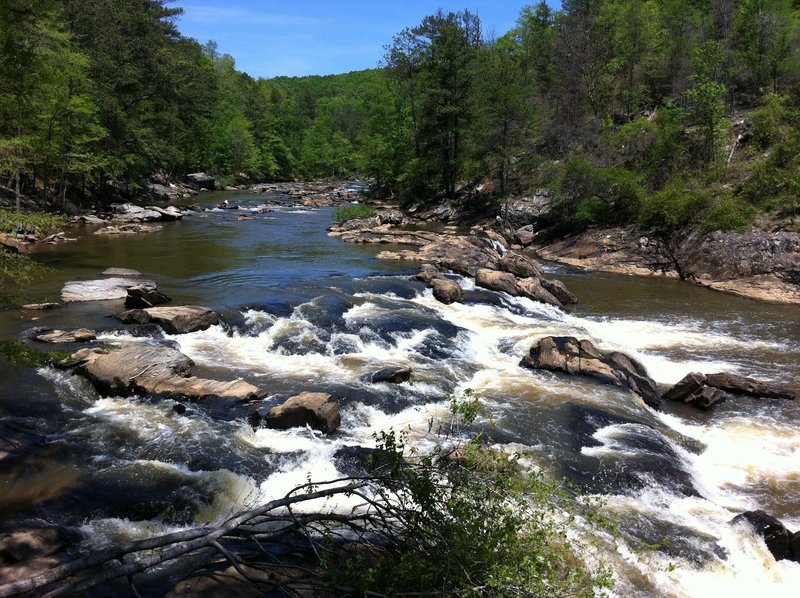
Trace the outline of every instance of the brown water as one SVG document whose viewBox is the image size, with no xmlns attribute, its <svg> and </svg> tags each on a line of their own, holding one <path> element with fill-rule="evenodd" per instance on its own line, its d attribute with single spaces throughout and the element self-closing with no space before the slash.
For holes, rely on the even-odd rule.
<svg viewBox="0 0 800 598">
<path fill-rule="evenodd" d="M 46 367 L 39 370 L 13 367 L 0 357 L 0 411 L 5 429 L 34 445 L 0 477 L 0 503 L 5 521 L 36 517 L 81 528 L 90 546 L 112 539 L 139 537 L 218 519 L 242 507 L 282 494 L 308 477 L 327 479 L 341 474 L 344 466 L 335 453 L 346 446 L 372 446 L 373 432 L 410 425 L 414 444 L 429 446 L 428 422 L 444 409 L 443 395 L 468 388 L 476 391 L 497 425 L 490 433 L 498 447 L 523 453 L 530 464 L 554 468 L 588 494 L 602 495 L 622 534 L 601 556 L 618 573 L 618 595 L 702 596 L 713 590 L 733 595 L 767 589 L 774 595 L 789 595 L 800 586 L 800 564 L 774 561 L 753 536 L 727 522 L 740 511 L 759 507 L 782 518 L 791 529 L 800 529 L 800 410 L 797 403 L 737 398 L 708 413 L 673 404 L 656 413 L 632 395 L 585 381 L 521 369 L 517 363 L 537 338 L 554 333 L 589 338 L 603 348 L 621 350 L 639 358 L 657 381 L 668 385 L 691 371 L 734 371 L 800 390 L 800 309 L 761 304 L 708 291 L 678 281 L 577 273 L 553 267 L 581 301 L 570 311 L 474 289 L 470 280 L 458 279 L 466 291 L 465 304 L 438 304 L 424 285 L 408 280 L 414 264 L 375 260 L 379 247 L 347 245 L 324 234 L 333 210 L 284 207 L 262 215 L 255 212 L 264 197 L 225 195 L 251 212 L 253 221 L 233 221 L 240 211 L 209 211 L 166 226 L 160 233 L 120 238 L 87 235 L 72 244 L 44 251 L 36 257 L 54 268 L 49 278 L 30 290 L 36 300 L 56 297 L 66 279 L 95 278 L 108 266 L 137 268 L 180 303 L 202 303 L 223 312 L 229 325 L 171 339 L 205 371 L 221 377 L 241 376 L 268 391 L 265 407 L 301 390 L 331 391 L 342 403 L 343 425 L 337 434 L 327 439 L 304 430 L 276 431 L 249 428 L 243 409 L 224 404 L 192 405 L 184 416 L 173 413 L 172 406 L 140 399 L 101 398 L 82 380 Z M 53 312 L 0 313 L 0 339 L 13 339 L 32 326 L 85 326 L 104 331 L 103 340 L 149 342 L 117 334 L 118 324 L 107 316 L 121 309 L 121 302 L 73 304 Z M 364 376 L 389 363 L 414 367 L 414 385 L 371 385 Z M 642 548 L 669 540 L 660 551 Z"/>
</svg>

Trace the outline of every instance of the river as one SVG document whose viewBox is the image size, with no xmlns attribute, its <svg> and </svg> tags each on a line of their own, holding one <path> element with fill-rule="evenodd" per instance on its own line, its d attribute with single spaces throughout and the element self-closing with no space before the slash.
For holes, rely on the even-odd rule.
<svg viewBox="0 0 800 598">
<path fill-rule="evenodd" d="M 0 356 L 0 412 L 5 428 L 36 438 L 37 450 L 0 475 L 2 523 L 38 518 L 79 528 L 90 543 L 136 538 L 214 521 L 313 479 L 332 479 L 345 471 L 340 448 L 374 445 L 373 433 L 409 425 L 412 444 L 429 445 L 429 420 L 446 409 L 445 395 L 471 389 L 480 397 L 492 442 L 568 479 L 585 494 L 599 496 L 620 531 L 599 557 L 614 569 L 618 596 L 795 595 L 800 587 L 800 564 L 775 560 L 751 532 L 728 523 L 739 512 L 760 508 L 780 518 L 790 530 L 800 530 L 800 408 L 796 401 L 733 399 L 707 413 L 673 403 L 656 412 L 628 393 L 584 380 L 522 369 L 518 361 L 540 336 L 571 335 L 638 357 L 658 383 L 674 383 L 691 371 L 731 371 L 778 383 L 800 394 L 800 309 L 766 305 L 709 291 L 677 281 L 582 273 L 547 265 L 581 300 L 570 311 L 476 289 L 468 278 L 458 281 L 467 292 L 464 303 L 441 305 L 423 284 L 410 280 L 416 264 L 374 259 L 381 247 L 349 245 L 326 235 L 332 208 L 301 209 L 289 203 L 260 214 L 265 196 L 224 194 L 243 210 L 207 211 L 164 226 L 161 232 L 115 238 L 91 235 L 36 255 L 54 270 L 30 290 L 34 300 L 55 299 L 66 280 L 97 278 L 109 266 L 139 269 L 179 304 L 203 304 L 222 312 L 229 326 L 170 338 L 199 365 L 195 373 L 228 379 L 240 376 L 268 391 L 265 407 L 305 390 L 330 392 L 341 401 L 342 427 L 328 438 L 305 430 L 254 430 L 246 421 L 246 409 L 223 403 L 190 404 L 185 414 L 173 412 L 173 405 L 135 398 L 102 398 L 83 380 L 48 367 L 37 370 L 13 366 Z M 102 341 L 131 340 L 108 315 L 121 310 L 121 302 L 73 303 L 51 312 L 0 312 L 0 339 L 14 339 L 31 326 L 84 326 L 100 331 Z M 369 384 L 364 377 L 387 364 L 412 366 L 414 384 Z M 202 196 L 213 206 L 223 196 Z M 249 212 L 253 220 L 234 219 Z"/>
</svg>

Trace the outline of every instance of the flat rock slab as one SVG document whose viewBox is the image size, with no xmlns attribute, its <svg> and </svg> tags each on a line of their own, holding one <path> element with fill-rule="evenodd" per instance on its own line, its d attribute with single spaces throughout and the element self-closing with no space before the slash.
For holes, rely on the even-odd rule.
<svg viewBox="0 0 800 598">
<path fill-rule="evenodd" d="M 279 429 L 287 429 L 295 427 L 303 427 L 307 425 L 324 433 L 331 433 L 339 427 L 341 421 L 338 403 L 328 393 L 310 392 L 304 392 L 286 400 L 282 405 L 272 408 L 266 416 L 267 427 Z"/>
<path fill-rule="evenodd" d="M 257 398 L 262 394 L 258 388 L 240 379 L 228 382 L 194 377 L 189 375 L 194 363 L 190 358 L 173 348 L 161 345 L 132 344 L 113 349 L 84 349 L 75 353 L 65 365 L 75 367 L 77 372 L 87 377 L 103 396 L 128 396 L 132 394 L 169 394 L 193 398 L 216 397 L 233 398 L 245 401 Z"/>
<path fill-rule="evenodd" d="M 156 324 L 169 334 L 184 334 L 206 329 L 220 322 L 220 316 L 211 309 L 200 306 L 158 306 L 145 309 L 132 309 L 115 316 L 120 322 L 127 324 L 147 324 L 152 323 Z"/>
<path fill-rule="evenodd" d="M 44 330 L 34 336 L 36 341 L 52 344 L 58 344 L 79 343 L 92 341 L 96 339 L 96 334 L 90 330 L 82 328 L 70 331 L 58 330 Z"/>
<path fill-rule="evenodd" d="M 138 277 L 142 275 L 142 273 L 138 271 L 133 269 L 123 268 L 111 267 L 102 272 L 103 276 L 124 277 Z"/>
<path fill-rule="evenodd" d="M 61 294 L 61 298 L 63 302 L 97 301 L 123 299 L 128 296 L 128 288 L 143 285 L 154 288 L 158 288 L 155 282 L 118 277 L 112 277 L 103 279 L 80 281 L 70 281 L 66 282 Z"/>
</svg>

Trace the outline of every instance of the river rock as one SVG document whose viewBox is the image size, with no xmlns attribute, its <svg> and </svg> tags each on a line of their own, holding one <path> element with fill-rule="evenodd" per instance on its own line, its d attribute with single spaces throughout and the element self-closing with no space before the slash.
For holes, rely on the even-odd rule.
<svg viewBox="0 0 800 598">
<path fill-rule="evenodd" d="M 542 287 L 555 297 L 560 303 L 565 305 L 578 303 L 578 299 L 572 292 L 568 290 L 566 286 L 562 281 L 554 279 L 548 279 L 542 278 L 541 283 Z"/>
<path fill-rule="evenodd" d="M 168 346 L 136 343 L 112 349 L 84 349 L 73 354 L 61 367 L 75 367 L 77 372 L 87 377 L 103 396 L 128 396 L 132 394 L 149 394 L 153 393 L 184 396 L 192 398 L 219 397 L 252 400 L 262 395 L 258 388 L 238 378 L 230 382 L 190 377 L 190 371 L 194 364 L 192 360 L 182 353 Z"/>
<path fill-rule="evenodd" d="M 104 276 L 121 277 L 138 277 L 142 275 L 142 273 L 136 270 L 127 268 L 122 268 L 113 267 L 105 269 L 102 273 Z"/>
<path fill-rule="evenodd" d="M 790 546 L 794 560 L 800 562 L 800 531 L 796 531 L 792 536 L 790 540 Z"/>
<path fill-rule="evenodd" d="M 479 269 L 475 275 L 475 282 L 477 286 L 491 290 L 504 292 L 514 296 L 521 296 L 552 305 L 561 306 L 560 302 L 548 291 L 542 286 L 542 282 L 537 278 L 525 278 L 519 279 L 511 273 L 485 269 Z"/>
<path fill-rule="evenodd" d="M 57 344 L 80 343 L 96 340 L 96 335 L 93 331 L 82 328 L 70 331 L 58 330 L 43 330 L 36 333 L 33 337 L 36 341 L 52 344 Z"/>
<path fill-rule="evenodd" d="M 532 277 L 539 278 L 543 278 L 544 274 L 540 265 L 527 257 L 512 251 L 507 251 L 502 257 L 499 263 L 499 269 L 512 274 L 520 278 Z"/>
<path fill-rule="evenodd" d="M 412 368 L 405 366 L 395 366 L 381 369 L 371 375 L 371 382 L 376 383 L 385 382 L 398 384 L 410 380 L 412 373 Z"/>
<path fill-rule="evenodd" d="M 204 330 L 220 322 L 220 316 L 211 309 L 200 306 L 159 306 L 143 309 L 134 309 L 115 315 L 118 320 L 125 324 L 143 324 L 154 323 L 159 325 L 169 334 L 184 334 Z"/>
<path fill-rule="evenodd" d="M 183 219 L 183 214 L 177 207 L 173 206 L 168 206 L 164 208 L 153 206 L 148 206 L 147 209 L 156 212 L 161 215 L 160 220 L 167 221 L 175 221 Z"/>
<path fill-rule="evenodd" d="M 491 290 L 503 292 L 513 296 L 519 295 L 519 291 L 516 277 L 511 273 L 483 268 L 476 271 L 475 276 L 475 282 L 477 286 Z"/>
<path fill-rule="evenodd" d="M 752 527 L 758 536 L 764 539 L 768 549 L 776 561 L 787 559 L 794 560 L 794 555 L 791 548 L 790 540 L 792 535 L 782 523 L 776 518 L 761 510 L 743 512 L 737 516 L 730 522 L 734 524 L 745 523 Z"/>
<path fill-rule="evenodd" d="M 646 370 L 639 362 L 620 352 L 601 353 L 589 340 L 579 340 L 573 337 L 549 337 L 541 338 L 530 350 L 529 355 L 524 358 L 521 365 L 534 369 L 542 369 L 592 377 L 604 383 L 628 389 L 641 396 L 645 403 L 654 408 L 659 408 L 658 390 L 655 383 L 647 374 Z"/>
<path fill-rule="evenodd" d="M 108 223 L 105 220 L 95 215 L 82 215 L 77 218 L 77 222 L 93 225 L 98 224 L 100 225 Z"/>
<path fill-rule="evenodd" d="M 48 303 L 28 304 L 22 305 L 21 309 L 25 310 L 36 311 L 44 311 L 53 309 L 61 307 L 61 303 L 47 302 Z"/>
<path fill-rule="evenodd" d="M 419 273 L 412 278 L 421 282 L 430 283 L 432 280 L 443 277 L 443 275 L 439 269 L 435 266 L 431 264 L 423 264 Z"/>
<path fill-rule="evenodd" d="M 706 374 L 706 380 L 707 384 L 725 391 L 736 394 L 743 394 L 751 396 L 791 400 L 795 399 L 795 394 L 788 390 L 736 374 L 727 373 Z"/>
<path fill-rule="evenodd" d="M 144 285 L 137 285 L 127 289 L 127 296 L 125 302 L 125 306 L 132 309 L 143 309 L 165 304 L 173 301 L 170 297 L 162 293 L 157 289 Z"/>
<path fill-rule="evenodd" d="M 387 210 L 389 211 L 380 212 L 377 216 L 379 224 L 384 225 L 388 224 L 394 226 L 403 225 L 404 219 L 402 213 L 397 210 Z"/>
<path fill-rule="evenodd" d="M 158 288 L 154 281 L 145 281 L 119 277 L 112 277 L 103 279 L 83 281 L 68 281 L 62 289 L 61 298 L 63 302 L 95 301 L 121 299 L 126 298 L 128 288 L 139 285 Z"/>
<path fill-rule="evenodd" d="M 200 172 L 196 173 L 191 173 L 186 175 L 186 182 L 197 189 L 214 190 L 215 186 L 215 179 L 213 176 Z"/>
<path fill-rule="evenodd" d="M 158 232 L 163 228 L 161 225 L 151 224 L 127 223 L 116 226 L 112 225 L 104 227 L 94 232 L 95 235 L 110 235 L 108 236 L 119 235 L 136 234 Z"/>
<path fill-rule="evenodd" d="M 328 434 L 334 432 L 339 426 L 341 421 L 338 403 L 332 399 L 330 394 L 317 392 L 304 392 L 286 400 L 283 404 L 271 409 L 267 415 L 266 420 L 268 428 L 285 429 L 308 426 Z"/>
<path fill-rule="evenodd" d="M 0 534 L 0 557 L 4 563 L 16 563 L 26 561 L 38 557 L 50 556 L 66 548 L 74 538 L 65 529 L 55 528 L 48 528 L 19 529 L 11 532 Z"/>
<path fill-rule="evenodd" d="M 157 221 L 162 219 L 162 214 L 156 210 L 125 203 L 127 204 L 117 204 L 112 206 L 114 212 L 113 221 L 119 223 L 138 223 L 152 221 Z"/>
<path fill-rule="evenodd" d="M 433 278 L 430 282 L 434 298 L 443 303 L 448 304 L 461 301 L 463 294 L 461 287 L 455 281 L 444 278 Z"/>
</svg>

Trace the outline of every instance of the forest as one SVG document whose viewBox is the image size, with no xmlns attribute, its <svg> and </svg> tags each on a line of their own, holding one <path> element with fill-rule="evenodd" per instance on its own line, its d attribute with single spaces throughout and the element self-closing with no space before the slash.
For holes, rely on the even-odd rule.
<svg viewBox="0 0 800 598">
<path fill-rule="evenodd" d="M 111 0 L 3 0 L 0 4 L 0 176 L 6 197 L 31 196 L 50 209 L 69 211 L 79 205 L 134 193 L 154 174 L 178 178 L 190 172 L 207 171 L 223 182 L 250 182 L 336 177 L 369 177 L 375 193 L 414 203 L 436 196 L 464 201 L 465 191 L 489 179 L 493 206 L 506 197 L 546 187 L 558 197 L 558 230 L 578 230 L 594 224 L 632 222 L 669 229 L 691 225 L 707 230 L 741 229 L 761 215 L 795 218 L 800 187 L 800 113 L 796 96 L 800 90 L 800 3 L 795 0 L 565 0 L 558 11 L 541 2 L 522 9 L 514 29 L 496 38 L 487 37 L 476 14 L 436 12 L 388 40 L 375 69 L 339 75 L 258 80 L 236 69 L 235 61 L 210 42 L 203 45 L 180 34 L 176 22 L 181 10 L 161 0 L 119 3 Z"/>
</svg>

